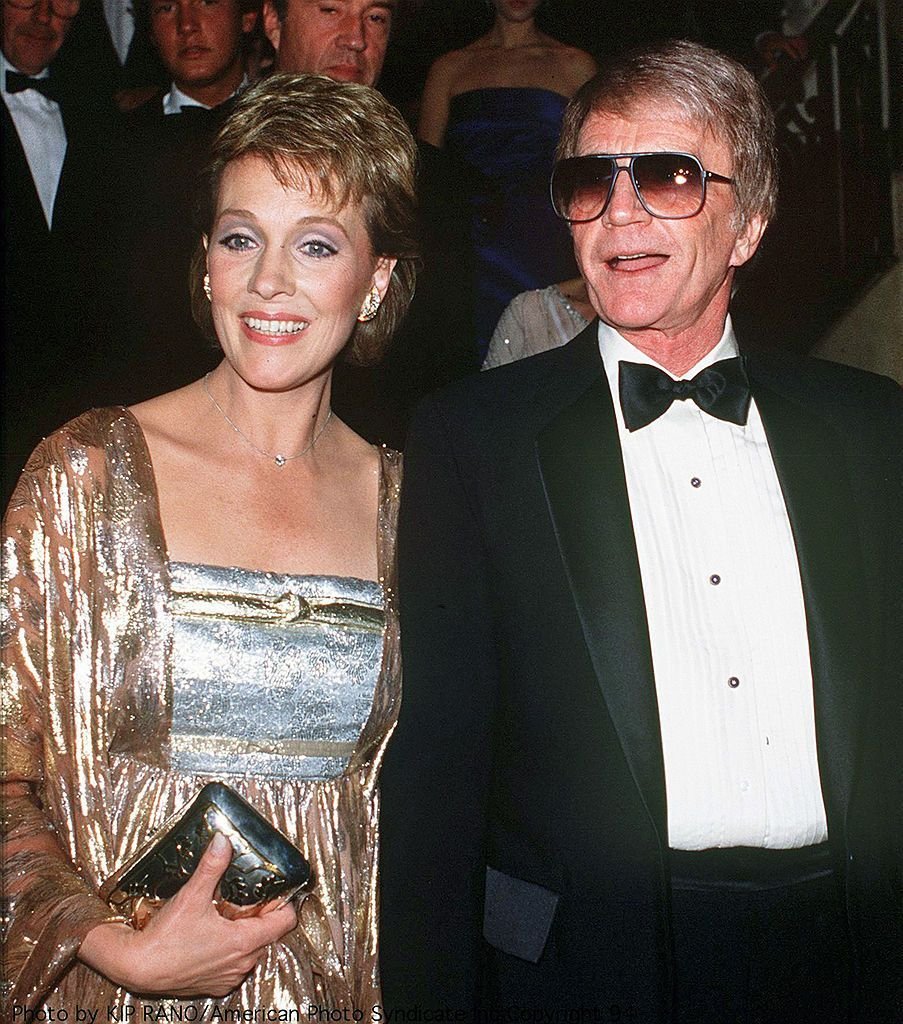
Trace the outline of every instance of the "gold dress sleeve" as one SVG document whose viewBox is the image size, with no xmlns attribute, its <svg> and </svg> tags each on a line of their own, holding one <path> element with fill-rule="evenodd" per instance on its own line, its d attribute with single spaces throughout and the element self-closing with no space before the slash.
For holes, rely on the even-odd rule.
<svg viewBox="0 0 903 1024">
<path fill-rule="evenodd" d="M 58 709 L 76 705 L 69 666 L 82 655 L 73 612 L 82 567 L 69 537 L 75 518 L 71 476 L 60 469 L 59 443 L 48 439 L 33 454 L 13 496 L 3 523 L 2 579 L 2 691 L 0 702 L 0 821 L 2 828 L 2 889 L 5 930 L 3 946 L 3 1002 L 31 1008 L 74 957 L 85 934 L 96 924 L 115 918 L 74 864 L 72 847 L 46 814 L 60 796 L 69 800 L 77 795 L 56 783 L 78 753 L 78 739 Z"/>
</svg>

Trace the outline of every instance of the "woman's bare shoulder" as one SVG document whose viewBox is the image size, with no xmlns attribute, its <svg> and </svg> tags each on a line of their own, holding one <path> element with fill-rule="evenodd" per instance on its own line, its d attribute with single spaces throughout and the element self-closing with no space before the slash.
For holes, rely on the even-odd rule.
<svg viewBox="0 0 903 1024">
<path fill-rule="evenodd" d="M 597 63 L 591 54 L 576 47 L 559 43 L 555 55 L 556 59 L 566 73 L 574 91 L 578 89 L 583 83 L 596 74 L 599 69 Z"/>
<path fill-rule="evenodd" d="M 460 74 L 469 67 L 473 59 L 469 46 L 465 48 L 446 52 L 436 59 L 430 67 L 429 76 L 433 81 L 451 82 Z"/>
<path fill-rule="evenodd" d="M 138 422 L 145 434 L 168 437 L 191 433 L 190 425 L 196 417 L 198 393 L 202 383 L 198 381 L 179 389 L 159 395 L 129 407 L 129 410 Z"/>
</svg>

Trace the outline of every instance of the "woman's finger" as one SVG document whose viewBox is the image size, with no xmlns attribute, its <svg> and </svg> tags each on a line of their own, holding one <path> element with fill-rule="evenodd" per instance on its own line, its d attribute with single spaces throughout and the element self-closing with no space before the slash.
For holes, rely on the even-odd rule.
<svg viewBox="0 0 903 1024">
<path fill-rule="evenodd" d="M 226 836 L 217 832 L 199 860 L 195 870 L 176 898 L 181 894 L 183 900 L 198 900 L 208 904 L 214 899 L 219 881 L 231 863 L 233 852 L 232 845 Z"/>
</svg>

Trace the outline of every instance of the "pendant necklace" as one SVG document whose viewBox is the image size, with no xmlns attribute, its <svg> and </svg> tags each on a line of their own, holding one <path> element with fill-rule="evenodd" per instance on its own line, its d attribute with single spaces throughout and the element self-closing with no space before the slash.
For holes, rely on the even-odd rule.
<svg viewBox="0 0 903 1024">
<path fill-rule="evenodd" d="M 210 373 L 208 372 L 204 377 L 202 382 L 204 391 L 213 406 L 233 430 L 252 449 L 260 455 L 272 460 L 278 468 L 282 468 L 288 462 L 302 457 L 312 450 L 322 435 L 331 420 L 333 413 L 331 407 L 324 422 L 311 441 L 300 451 L 291 455 L 286 455 L 279 453 L 269 453 L 258 447 L 238 426 L 228 415 L 213 396 L 209 389 L 208 380 Z"/>
</svg>

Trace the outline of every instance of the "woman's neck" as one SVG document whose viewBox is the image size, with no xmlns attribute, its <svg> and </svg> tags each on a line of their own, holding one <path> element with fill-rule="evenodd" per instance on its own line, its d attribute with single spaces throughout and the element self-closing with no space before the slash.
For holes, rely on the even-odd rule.
<svg viewBox="0 0 903 1024">
<path fill-rule="evenodd" d="M 542 34 L 537 30 L 534 19 L 523 22 L 511 22 L 497 17 L 494 24 L 487 37 L 490 45 L 504 49 L 510 49 L 534 45 L 542 42 Z"/>
<path fill-rule="evenodd" d="M 247 385 L 224 361 L 204 379 L 203 386 L 207 399 L 224 426 L 238 434 L 255 449 L 268 453 L 278 453 L 290 458 L 302 451 L 310 450 L 325 430 L 330 416 L 331 372 L 311 381 L 303 387 L 284 392 L 260 392 Z"/>
</svg>

